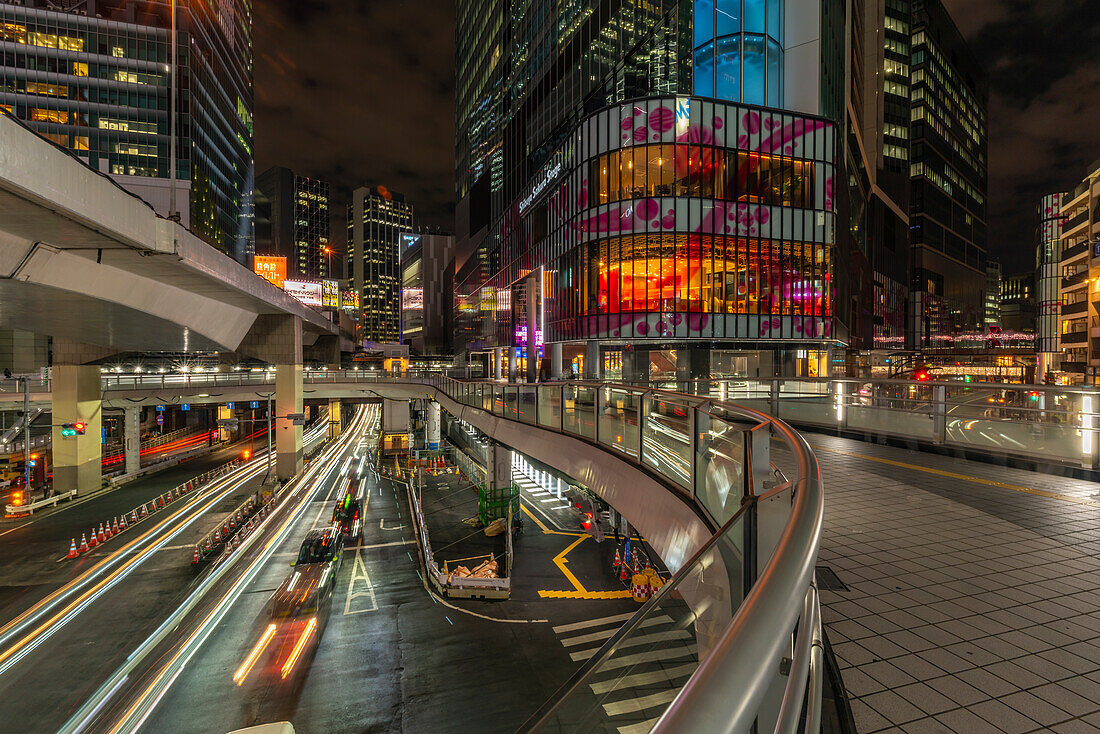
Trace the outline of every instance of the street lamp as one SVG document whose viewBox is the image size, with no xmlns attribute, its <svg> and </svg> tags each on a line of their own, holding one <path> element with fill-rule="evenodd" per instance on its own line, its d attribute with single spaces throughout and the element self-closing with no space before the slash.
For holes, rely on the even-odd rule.
<svg viewBox="0 0 1100 734">
<path fill-rule="evenodd" d="M 332 249 L 326 245 L 322 250 L 326 257 L 326 262 L 327 262 L 325 275 L 331 278 L 332 274 L 331 267 L 331 259 Z"/>
</svg>

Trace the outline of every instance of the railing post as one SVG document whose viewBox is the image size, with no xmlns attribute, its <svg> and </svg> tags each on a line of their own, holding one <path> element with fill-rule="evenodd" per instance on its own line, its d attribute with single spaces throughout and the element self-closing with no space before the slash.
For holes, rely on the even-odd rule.
<svg viewBox="0 0 1100 734">
<path fill-rule="evenodd" d="M 556 386 L 559 394 L 559 419 L 558 430 L 564 433 L 565 394 L 565 387 L 562 383 Z"/>
<path fill-rule="evenodd" d="M 643 441 L 644 433 L 644 422 L 647 418 L 648 413 L 646 409 L 648 399 L 647 394 L 643 392 L 638 396 L 637 417 L 637 435 L 638 457 L 639 463 L 644 463 Z"/>
<path fill-rule="evenodd" d="M 598 384 L 594 389 L 594 429 L 593 434 L 595 442 L 599 444 L 600 424 L 600 419 L 602 415 L 603 401 L 603 389 L 602 384 Z"/>
<path fill-rule="evenodd" d="M 833 383 L 833 390 L 835 398 L 835 410 L 838 429 L 842 430 L 846 428 L 847 424 L 846 383 L 842 381 L 837 381 Z"/>
<path fill-rule="evenodd" d="M 777 417 L 779 416 L 779 394 L 782 381 L 776 378 L 769 383 L 769 398 L 770 412 L 772 416 Z"/>
<path fill-rule="evenodd" d="M 1081 406 L 1081 461 L 1082 467 L 1091 469 L 1096 466 L 1097 449 L 1096 430 L 1096 418 L 1094 400 L 1094 395 L 1083 395 Z"/>
<path fill-rule="evenodd" d="M 936 444 L 943 444 L 946 440 L 946 387 L 942 385 L 934 385 L 932 389 L 933 442 Z"/>
</svg>

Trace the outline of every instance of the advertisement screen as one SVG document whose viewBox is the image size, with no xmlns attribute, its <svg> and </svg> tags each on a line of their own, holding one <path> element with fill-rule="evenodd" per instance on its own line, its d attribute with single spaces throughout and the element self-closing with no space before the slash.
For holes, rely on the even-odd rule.
<svg viewBox="0 0 1100 734">
<path fill-rule="evenodd" d="M 254 258 L 254 272 L 270 282 L 277 287 L 284 287 L 287 271 L 287 258 L 280 256 L 264 256 L 256 255 Z"/>
<path fill-rule="evenodd" d="M 287 293 L 306 305 L 313 306 L 322 306 L 322 285 L 318 282 L 311 282 L 284 280 L 284 289 Z"/>
<path fill-rule="evenodd" d="M 404 288 L 402 291 L 402 310 L 422 310 L 424 305 L 423 288 Z"/>
<path fill-rule="evenodd" d="M 321 282 L 322 290 L 322 307 L 335 309 L 340 307 L 340 291 L 338 281 L 330 280 L 324 280 Z"/>
<path fill-rule="evenodd" d="M 344 290 L 341 295 L 342 309 L 357 310 L 359 307 L 359 292 L 355 290 Z"/>
</svg>

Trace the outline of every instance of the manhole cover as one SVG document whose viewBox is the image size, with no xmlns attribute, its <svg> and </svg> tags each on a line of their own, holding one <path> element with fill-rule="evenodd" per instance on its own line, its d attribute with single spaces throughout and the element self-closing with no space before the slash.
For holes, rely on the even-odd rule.
<svg viewBox="0 0 1100 734">
<path fill-rule="evenodd" d="M 815 569 L 818 588 L 822 590 L 839 591 L 849 591 L 848 587 L 844 584 L 838 576 L 830 567 L 826 566 L 818 565 Z"/>
</svg>

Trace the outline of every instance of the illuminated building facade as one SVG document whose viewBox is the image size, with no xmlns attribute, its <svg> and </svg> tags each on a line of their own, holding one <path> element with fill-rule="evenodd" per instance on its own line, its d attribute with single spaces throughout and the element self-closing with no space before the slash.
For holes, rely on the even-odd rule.
<svg viewBox="0 0 1100 734">
<path fill-rule="evenodd" d="M 1076 384 L 1096 384 L 1100 361 L 1100 337 L 1092 337 L 1090 323 L 1100 318 L 1100 245 L 1093 229 L 1100 221 L 1100 159 L 1091 165 L 1086 176 L 1075 188 L 1061 198 L 1060 274 L 1059 343 L 1062 381 Z"/>
<path fill-rule="evenodd" d="M 859 246 L 848 233 L 850 220 L 871 221 L 865 204 L 843 184 L 851 147 L 845 101 L 846 2 L 824 0 L 714 0 L 555 4 L 539 2 L 513 15 L 500 0 L 461 0 L 458 5 L 457 206 L 456 349 L 492 353 L 492 363 L 535 376 L 534 356 L 550 357 L 552 373 L 563 360 L 585 374 L 646 380 L 665 373 L 677 380 L 712 374 L 824 374 L 831 354 L 871 344 L 872 257 L 864 252 L 857 278 L 848 266 Z M 905 247 L 905 226 L 897 226 L 895 239 Z"/>
<path fill-rule="evenodd" d="M 1039 222 L 1036 235 L 1036 329 L 1037 339 L 1036 348 L 1038 364 L 1036 374 L 1038 379 L 1045 382 L 1048 374 L 1057 368 L 1059 323 L 1060 287 L 1060 267 L 1062 222 L 1061 205 L 1066 193 L 1055 193 L 1043 196 L 1038 206 Z"/>
<path fill-rule="evenodd" d="M 385 186 L 359 188 L 352 192 L 352 199 L 347 208 L 348 235 L 346 272 L 350 287 L 359 296 L 359 310 L 355 316 L 357 339 L 361 341 L 397 343 L 400 337 L 400 300 L 401 275 L 399 249 L 402 233 L 413 229 L 413 208 L 401 194 L 389 191 Z"/>
<path fill-rule="evenodd" d="M 940 0 L 912 0 L 910 89 L 911 115 L 909 152 L 912 187 L 910 195 L 910 230 L 912 253 L 910 347 L 917 349 L 950 348 L 957 335 L 982 333 L 986 288 L 987 85 L 984 75 Z"/>
<path fill-rule="evenodd" d="M 0 1 L 0 110 L 15 116 L 150 203 L 162 216 L 170 213 L 170 5 L 166 0 L 147 2 L 132 0 L 64 0 L 52 4 Z M 178 58 L 176 207 L 182 223 L 204 239 L 247 265 L 252 243 L 250 193 L 252 189 L 253 168 L 251 0 L 221 0 L 217 3 L 177 2 Z"/>
<path fill-rule="evenodd" d="M 288 264 L 288 276 L 293 280 L 318 280 L 332 277 L 331 266 L 334 254 L 330 234 L 331 228 L 329 203 L 330 187 L 327 182 L 298 175 L 285 167 L 274 167 L 257 176 L 254 197 L 256 254 L 285 256 Z"/>
<path fill-rule="evenodd" d="M 434 234 L 406 233 L 403 238 L 407 245 L 403 245 L 400 256 L 402 277 L 401 286 L 400 342 L 407 345 L 413 355 L 447 355 L 453 353 L 453 314 L 454 262 L 454 237 L 450 235 Z"/>
</svg>

